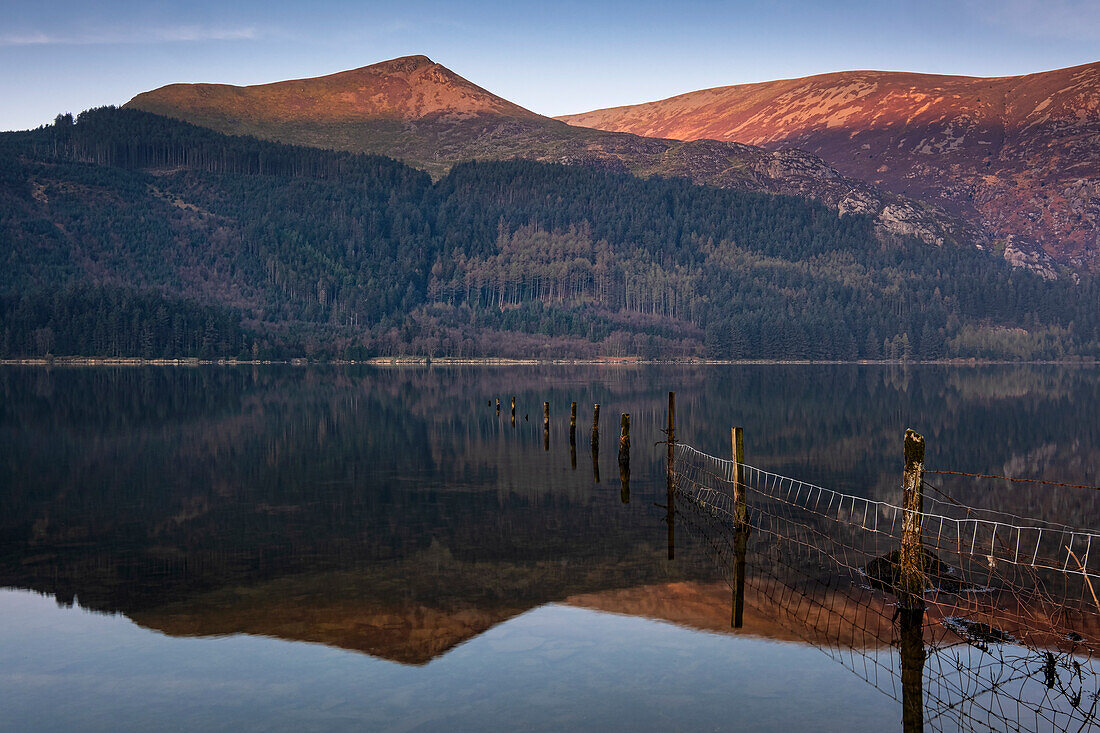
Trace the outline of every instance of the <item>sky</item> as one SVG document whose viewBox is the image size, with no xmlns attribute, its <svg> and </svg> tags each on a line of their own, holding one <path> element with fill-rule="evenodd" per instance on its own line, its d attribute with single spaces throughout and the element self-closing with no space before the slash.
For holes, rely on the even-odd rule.
<svg viewBox="0 0 1100 733">
<path fill-rule="evenodd" d="M 406 55 L 424 54 L 481 86 L 535 112 L 556 115 L 653 100 L 701 88 L 854 69 L 875 69 L 990 76 L 1028 73 L 1100 61 L 1100 2 L 1093 0 L 927 0 L 920 2 L 877 0 L 716 2 L 637 0 L 633 2 L 450 0 L 357 1 L 207 0 L 44 0 L 39 2 L 0 0 L 0 130 L 25 129 L 49 122 L 59 113 L 124 102 L 138 93 L 174 82 L 260 83 L 328 74 Z"/>
</svg>

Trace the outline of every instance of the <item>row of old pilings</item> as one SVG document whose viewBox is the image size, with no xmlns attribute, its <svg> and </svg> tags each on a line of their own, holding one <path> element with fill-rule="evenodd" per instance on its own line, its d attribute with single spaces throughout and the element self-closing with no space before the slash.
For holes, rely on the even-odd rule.
<svg viewBox="0 0 1100 733">
<path fill-rule="evenodd" d="M 630 428 L 631 420 L 629 412 L 620 415 L 620 433 L 618 457 L 620 480 L 622 485 L 621 496 L 623 503 L 629 503 L 630 459 Z M 596 402 L 593 406 L 593 413 L 590 446 L 592 455 L 594 479 L 596 483 L 600 483 L 600 477 L 598 460 L 600 444 L 600 404 Z M 577 402 L 573 401 L 570 406 L 569 439 L 571 467 L 575 470 L 577 466 L 576 456 Z M 550 448 L 550 402 L 543 401 L 543 446 L 547 452 Z M 511 396 L 511 426 L 516 427 L 516 396 Z M 501 412 L 501 398 L 495 398 L 495 412 L 499 418 Z M 492 408 L 494 401 L 489 399 L 488 405 Z"/>
</svg>

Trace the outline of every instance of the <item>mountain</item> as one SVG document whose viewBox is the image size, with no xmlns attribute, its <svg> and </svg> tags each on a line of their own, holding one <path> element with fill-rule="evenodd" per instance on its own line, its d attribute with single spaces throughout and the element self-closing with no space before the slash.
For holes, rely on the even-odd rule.
<svg viewBox="0 0 1100 733">
<path fill-rule="evenodd" d="M 488 115 L 533 119 L 538 116 L 473 84 L 424 56 L 409 56 L 361 68 L 312 79 L 301 79 L 247 87 L 212 84 L 173 84 L 136 96 L 128 106 L 164 114 L 181 109 L 189 110 L 191 116 L 208 119 L 208 125 L 238 125 L 243 133 L 250 125 L 304 122 L 336 122 L 378 118 L 400 120 L 443 119 L 465 119 Z"/>
<path fill-rule="evenodd" d="M 385 155 L 442 176 L 455 164 L 471 160 L 506 160 L 516 158 L 589 166 L 644 176 L 678 176 L 709 185 L 814 198 L 844 213 L 871 214 L 884 235 L 918 238 L 928 243 L 985 243 L 980 230 L 938 208 L 894 194 L 833 170 L 816 156 L 800 151 L 769 151 L 753 146 L 710 141 L 686 142 L 582 128 L 538 115 L 486 91 L 425 56 L 409 56 L 327 76 L 246 87 L 212 84 L 174 84 L 135 96 L 125 107 L 167 116 L 225 133 L 313 147 Z"/>
<path fill-rule="evenodd" d="M 934 203 L 971 222 L 1007 248 L 1008 259 L 1049 256 L 1081 268 L 1100 268 L 1100 62 L 1025 76 L 986 78 L 873 71 L 841 72 L 803 78 L 723 87 L 693 92 L 650 103 L 594 111 L 559 118 L 571 124 L 673 139 L 735 141 L 774 150 L 795 147 L 818 155 L 842 173 L 914 199 Z"/>
</svg>

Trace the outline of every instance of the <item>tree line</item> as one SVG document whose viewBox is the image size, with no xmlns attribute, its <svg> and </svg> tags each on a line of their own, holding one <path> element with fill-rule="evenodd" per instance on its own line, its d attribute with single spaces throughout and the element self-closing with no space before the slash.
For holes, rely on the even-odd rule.
<svg viewBox="0 0 1100 733">
<path fill-rule="evenodd" d="M 0 235 L 5 243 L 0 289 L 5 304 L 3 354 L 78 353 L 122 355 L 228 355 L 360 357 L 395 354 L 704 356 L 718 358 L 894 359 L 1096 357 L 1100 352 L 1100 292 L 1094 279 L 1048 281 L 1012 268 L 990 251 L 877 238 L 871 221 L 798 198 L 699 186 L 680 179 L 644 178 L 589 168 L 523 161 L 460 164 L 438 181 L 397 161 L 228 136 L 140 111 L 99 108 L 28 132 L 0 134 Z M 77 317 L 82 302 L 94 316 Z"/>
</svg>

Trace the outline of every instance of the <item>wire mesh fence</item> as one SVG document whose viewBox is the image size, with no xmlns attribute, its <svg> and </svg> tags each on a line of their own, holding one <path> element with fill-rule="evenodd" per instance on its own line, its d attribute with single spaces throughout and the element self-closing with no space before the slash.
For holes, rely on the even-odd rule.
<svg viewBox="0 0 1100 733">
<path fill-rule="evenodd" d="M 836 491 L 706 454 L 684 444 L 675 444 L 672 475 L 677 523 L 694 536 L 714 559 L 732 589 L 734 612 L 739 601 L 780 623 L 901 703 L 905 728 L 911 730 L 1086 730 L 1099 726 L 1100 684 L 1093 659 L 1100 640 L 1100 607 L 1093 592 L 1100 570 L 1094 532 L 1047 521 L 963 506 L 932 485 L 922 513 L 924 611 L 915 616 L 898 606 L 903 507 Z M 748 521 L 739 521 L 735 492 L 744 500 Z"/>
</svg>

